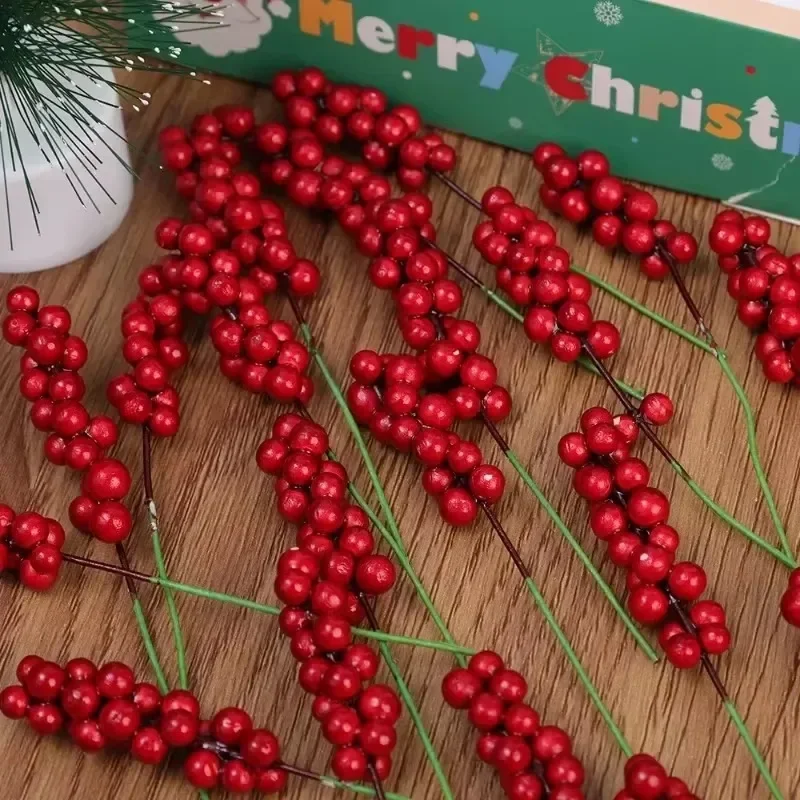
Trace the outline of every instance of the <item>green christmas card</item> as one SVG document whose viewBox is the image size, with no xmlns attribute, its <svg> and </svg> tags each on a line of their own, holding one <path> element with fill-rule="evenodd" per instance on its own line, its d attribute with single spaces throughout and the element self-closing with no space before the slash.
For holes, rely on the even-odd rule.
<svg viewBox="0 0 800 800">
<path fill-rule="evenodd" d="M 561 0 L 555 3 L 524 0 L 403 0 L 223 0 L 224 27 L 202 26 L 181 36 L 179 57 L 199 68 L 266 83 L 276 70 L 317 64 L 335 79 L 377 85 L 396 102 L 415 103 L 428 123 L 521 150 L 529 150 L 542 140 L 555 140 L 572 152 L 592 146 L 609 154 L 615 171 L 628 177 L 795 219 L 800 218 L 800 39 L 799 0 L 659 0 Z"/>
</svg>

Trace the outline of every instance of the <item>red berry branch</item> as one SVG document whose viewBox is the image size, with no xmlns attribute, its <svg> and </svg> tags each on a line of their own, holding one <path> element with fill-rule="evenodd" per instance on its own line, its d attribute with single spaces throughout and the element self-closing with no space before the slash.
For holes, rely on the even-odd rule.
<svg viewBox="0 0 800 800">
<path fill-rule="evenodd" d="M 613 563 L 627 570 L 628 605 L 636 620 L 659 628 L 659 641 L 670 662 L 679 669 L 690 669 L 701 663 L 774 798 L 783 797 L 710 657 L 726 652 L 731 642 L 724 610 L 717 602 L 699 600 L 708 583 L 704 570 L 693 562 L 674 562 L 680 536 L 668 523 L 670 504 L 664 493 L 649 485 L 649 467 L 639 459 L 630 457 L 630 449 L 643 427 L 633 414 L 615 416 L 605 409 L 597 407 L 588 410 L 581 416 L 581 432 L 566 434 L 559 443 L 559 458 L 576 470 L 573 481 L 576 492 L 591 504 L 590 520 L 592 529 L 598 538 L 607 542 L 609 556 Z"/>
<path fill-rule="evenodd" d="M 547 208 L 579 225 L 591 225 L 592 236 L 598 244 L 609 249 L 620 248 L 641 258 L 641 270 L 649 278 L 661 279 L 670 274 L 702 337 L 700 343 L 717 361 L 736 394 L 744 413 L 751 461 L 785 555 L 793 562 L 795 558 L 762 465 L 757 443 L 753 410 L 723 351 L 718 344 L 685 282 L 680 268 L 697 258 L 698 243 L 690 233 L 677 230 L 668 220 L 658 219 L 659 205 L 652 193 L 628 185 L 611 174 L 609 161 L 602 153 L 588 149 L 571 160 L 557 144 L 543 143 L 533 152 L 533 163 L 543 176 L 540 197 Z M 800 257 L 790 261 L 768 245 L 770 225 L 761 217 L 746 219 L 737 211 L 726 211 L 717 216 L 709 238 L 724 270 L 731 273 L 727 289 L 739 303 L 739 315 L 743 322 L 756 329 L 768 328 L 759 337 L 756 350 L 769 379 L 786 382 L 794 379 L 793 358 L 800 365 L 800 349 L 792 356 L 792 342 L 800 336 Z M 763 267 L 755 262 L 763 258 Z"/>
<path fill-rule="evenodd" d="M 402 708 L 396 693 L 386 685 L 368 685 L 378 672 L 379 655 L 368 646 L 354 643 L 351 627 L 366 618 L 374 629 L 378 627 L 371 599 L 390 590 L 397 579 L 393 563 L 376 552 L 366 513 L 347 502 L 347 473 L 341 464 L 324 458 L 330 447 L 324 428 L 295 414 L 284 414 L 275 422 L 272 436 L 260 445 L 256 461 L 262 470 L 279 478 L 275 485 L 278 511 L 286 520 L 298 526 L 297 545 L 285 551 L 279 559 L 275 590 L 284 607 L 280 619 L 281 631 L 291 638 L 291 653 L 302 664 L 297 677 L 302 687 L 315 696 L 312 714 L 321 722 L 324 735 L 336 748 L 332 763 L 333 772 L 344 781 L 362 780 L 370 771 L 377 788 L 389 774 L 396 737 L 394 727 Z"/>
<path fill-rule="evenodd" d="M 476 748 L 479 759 L 497 768 L 507 799 L 512 800 L 581 800 L 585 796 L 581 789 L 584 778 L 584 768 L 572 752 L 572 743 L 568 734 L 558 727 L 541 725 L 538 713 L 522 701 L 528 689 L 523 675 L 506 668 L 502 659 L 496 653 L 485 651 L 473 656 L 467 668 L 455 669 L 445 676 L 442 685 L 444 700 L 453 708 L 467 710 L 470 723 L 480 734 Z"/>
<path fill-rule="evenodd" d="M 17 667 L 18 684 L 6 687 L 0 694 L 0 713 L 13 720 L 26 719 L 33 730 L 42 737 L 64 732 L 82 752 L 95 753 L 104 750 L 127 751 L 134 760 L 150 765 L 162 764 L 173 754 L 179 754 L 185 779 L 195 788 L 209 790 L 217 787 L 238 794 L 256 791 L 267 794 L 277 794 L 285 788 L 289 773 L 320 781 L 323 777 L 281 761 L 279 741 L 269 730 L 255 727 L 249 714 L 239 707 L 224 708 L 206 720 L 202 717 L 199 700 L 189 691 L 176 690 L 163 694 L 151 683 L 137 683 L 133 671 L 121 662 L 111 662 L 98 667 L 87 659 L 78 658 L 68 661 L 63 667 L 36 656 L 26 656 Z"/>
<path fill-rule="evenodd" d="M 488 507 L 488 499 L 497 499 L 502 491 L 502 472 L 480 463 L 480 451 L 474 446 L 444 432 L 455 422 L 459 408 L 462 418 L 472 418 L 498 405 L 504 412 L 508 403 L 507 393 L 498 394 L 495 384 L 496 370 L 488 359 L 468 355 L 466 362 L 457 346 L 433 349 L 430 362 L 413 357 L 381 357 L 367 351 L 353 359 L 362 377 L 370 380 L 373 400 L 384 403 L 374 386 L 381 379 L 381 390 L 386 393 L 388 406 L 398 419 L 393 420 L 389 411 L 384 427 L 393 431 L 395 443 L 404 451 L 414 447 L 431 459 L 441 450 L 443 455 L 433 460 L 425 479 L 439 482 L 447 501 L 442 507 L 446 516 L 465 523 L 474 519 L 480 503 L 528 581 L 530 576 L 499 522 Z M 406 328 L 419 347 L 440 345 L 439 337 L 447 336 L 448 328 L 459 338 L 455 341 L 470 353 L 478 343 L 477 328 L 471 323 L 466 324 L 449 316 L 460 304 L 460 296 L 445 279 L 446 264 L 438 252 L 423 250 L 415 260 L 422 279 L 404 295 L 408 306 L 400 308 L 405 320 L 412 323 Z M 291 566 L 279 576 L 277 590 L 283 601 L 296 604 L 290 620 L 303 620 L 306 626 L 302 630 L 290 629 L 295 656 L 307 659 L 315 677 L 320 668 L 331 669 L 322 654 L 328 647 L 349 647 L 349 621 L 335 618 L 335 634 L 346 638 L 333 642 L 325 636 L 326 628 L 318 630 L 324 606 L 315 606 L 314 593 L 318 591 L 314 573 L 301 576 L 298 556 L 294 556 Z M 279 510 L 289 519 L 305 523 L 306 538 L 297 539 L 301 549 L 308 549 L 319 558 L 314 539 L 331 544 L 316 531 L 313 517 L 307 522 L 313 504 L 302 482 L 309 479 L 309 475 L 297 473 L 289 447 L 277 434 L 263 444 L 259 454 L 260 465 L 268 471 L 282 473 L 276 488 L 279 492 Z M 270 271 L 291 269 L 295 257 L 283 246 L 277 246 L 270 236 L 285 238 L 281 215 L 272 209 L 263 229 L 258 261 Z M 358 721 L 349 708 L 340 715 L 350 717 L 350 725 L 335 743 L 341 748 L 334 760 L 334 769 L 357 770 L 362 774 L 368 763 L 363 753 L 353 749 Z M 403 248 L 403 235 L 412 222 L 410 205 L 399 202 L 385 204 L 383 215 L 389 234 L 397 231 L 396 245 Z M 182 178 L 178 185 L 192 188 L 195 216 L 207 223 L 213 203 L 207 182 Z M 256 141 L 273 140 L 288 141 L 288 133 L 280 126 L 262 126 L 256 133 Z M 473 496 L 462 486 L 444 486 L 441 479 L 447 479 L 449 470 L 440 468 L 446 456 L 451 467 L 450 483 L 454 482 L 458 473 L 471 476 L 463 483 L 475 491 Z M 439 289 L 429 292 L 442 303 L 440 308 L 424 308 L 426 283 Z M 161 138 L 166 148 L 173 147 L 180 137 L 179 129 L 171 129 Z M 300 327 L 309 330 L 304 316 L 289 290 L 288 295 Z M 417 390 L 423 387 L 427 373 L 438 392 L 417 397 Z M 310 158 L 304 139 L 292 157 L 305 164 Z M 385 195 L 388 188 L 383 178 L 372 183 Z M 394 380 L 390 386 L 384 379 L 384 361 Z M 355 402 L 356 417 L 364 421 L 365 410 Z M 327 711 L 332 698 L 323 696 L 317 699 Z M 350 598 L 357 598 L 364 588 L 353 585 Z M 286 288 L 287 281 L 279 276 L 275 285 Z M 309 612 L 318 613 L 312 630 Z M 271 175 L 278 171 L 279 160 L 271 165 Z M 362 614 L 371 608 L 363 605 L 355 610 Z M 290 420 L 299 427 L 303 424 L 295 415 Z M 243 131 L 250 126 L 233 125 L 234 130 Z M 410 414 L 412 410 L 420 415 L 424 424 Z M 318 457 L 327 449 L 327 445 L 320 445 Z M 274 255 L 281 252 L 280 262 L 275 264 Z M 284 474 L 283 458 L 291 474 Z M 573 782 L 578 779 L 572 774 L 565 779 Z M 218 116 L 233 113 L 229 111 L 217 112 Z M 251 112 L 241 109 L 242 117 Z M 220 164 L 217 178 L 222 180 Z M 357 764 L 350 758 L 358 755 Z M 311 557 L 300 560 L 314 562 Z M 344 578 L 352 580 L 352 572 Z M 304 186 L 301 180 L 293 185 Z"/>
<path fill-rule="evenodd" d="M 88 353 L 85 343 L 80 337 L 70 334 L 71 319 L 67 310 L 60 306 L 41 306 L 37 293 L 29 287 L 20 287 L 9 292 L 6 301 L 8 313 L 3 322 L 3 337 L 11 344 L 25 349 L 20 364 L 20 392 L 31 404 L 30 419 L 38 430 L 48 433 L 44 448 L 45 457 L 53 464 L 64 465 L 83 473 L 81 485 L 82 493 L 70 506 L 71 518 L 80 520 L 79 529 L 105 542 L 116 544 L 119 557 L 124 558 L 121 542 L 129 535 L 132 525 L 131 513 L 122 501 L 128 493 L 131 483 L 130 475 L 124 463 L 106 456 L 106 451 L 116 443 L 119 431 L 113 420 L 104 416 L 91 417 L 82 402 L 85 392 L 85 384 L 79 372 L 87 360 Z"/>
<path fill-rule="evenodd" d="M 698 243 L 691 233 L 680 231 L 668 220 L 657 219 L 659 212 L 658 202 L 651 193 L 633 187 L 612 175 L 609 160 L 599 151 L 586 150 L 572 160 L 558 144 L 544 142 L 533 151 L 533 163 L 545 180 L 539 190 L 541 200 L 546 208 L 574 223 L 591 225 L 593 239 L 603 247 L 611 249 L 619 247 L 640 258 L 640 271 L 648 278 L 662 280 L 669 274 L 673 275 L 704 336 L 710 337 L 710 332 L 690 296 L 686 292 L 678 267 L 689 263 L 697 257 Z"/>
<path fill-rule="evenodd" d="M 717 256 L 721 270 L 728 275 L 727 291 L 737 302 L 737 315 L 744 325 L 758 334 L 755 346 L 755 352 L 769 381 L 800 386 L 800 254 L 787 257 L 770 243 L 771 227 L 767 220 L 760 216 L 744 217 L 739 211 L 727 210 L 717 215 L 709 235 L 710 247 Z"/>
<path fill-rule="evenodd" d="M 659 627 L 659 640 L 670 662 L 681 670 L 697 666 L 706 655 L 719 655 L 730 647 L 730 634 L 725 625 L 724 610 L 716 603 L 698 602 L 707 585 L 706 573 L 694 562 L 675 562 L 680 535 L 668 523 L 670 504 L 663 492 L 649 485 L 650 471 L 646 463 L 629 454 L 639 435 L 639 425 L 630 414 L 614 416 L 604 408 L 588 409 L 581 417 L 581 431 L 565 435 L 559 442 L 559 457 L 566 464 L 576 470 L 573 481 L 574 490 L 591 505 L 591 528 L 599 540 L 606 542 L 611 562 L 627 570 L 628 603 L 631 613 L 638 622 Z M 670 612 L 678 618 L 669 622 Z M 712 679 L 719 685 L 715 671 Z"/>
</svg>

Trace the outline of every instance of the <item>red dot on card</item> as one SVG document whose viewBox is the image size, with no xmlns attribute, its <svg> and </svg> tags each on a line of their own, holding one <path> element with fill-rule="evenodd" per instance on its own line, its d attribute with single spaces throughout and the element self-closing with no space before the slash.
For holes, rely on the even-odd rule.
<svg viewBox="0 0 800 800">
<path fill-rule="evenodd" d="M 749 64 L 746 68 L 746 73 L 751 75 L 756 73 L 756 67 Z"/>
</svg>

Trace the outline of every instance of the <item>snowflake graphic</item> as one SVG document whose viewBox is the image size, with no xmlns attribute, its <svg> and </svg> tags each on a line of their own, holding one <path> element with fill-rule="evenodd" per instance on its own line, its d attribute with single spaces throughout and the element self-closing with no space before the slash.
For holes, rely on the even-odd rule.
<svg viewBox="0 0 800 800">
<path fill-rule="evenodd" d="M 734 160 L 727 155 L 722 153 L 717 153 L 712 156 L 711 161 L 714 168 L 723 171 L 730 171 L 734 166 Z"/>
<path fill-rule="evenodd" d="M 621 7 L 609 0 L 599 0 L 594 7 L 594 14 L 597 21 L 607 26 L 615 26 L 620 24 L 624 18 Z"/>
</svg>

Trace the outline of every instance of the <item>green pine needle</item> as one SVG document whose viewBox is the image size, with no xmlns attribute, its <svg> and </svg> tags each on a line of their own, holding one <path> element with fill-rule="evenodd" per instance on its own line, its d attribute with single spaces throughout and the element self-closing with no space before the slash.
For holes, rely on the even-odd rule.
<svg viewBox="0 0 800 800">
<path fill-rule="evenodd" d="M 120 85 L 108 69 L 197 75 L 176 61 L 182 50 L 174 44 L 175 32 L 210 25 L 222 25 L 221 12 L 215 5 L 199 6 L 185 0 L 108 0 L 107 6 L 92 0 L 1 0 L 0 5 L 0 192 L 4 192 L 9 241 L 14 248 L 8 187 L 13 175 L 24 180 L 29 204 L 38 228 L 39 208 L 23 153 L 32 149 L 54 167 L 62 170 L 79 203 L 96 207 L 97 193 L 108 195 L 94 173 L 105 155 L 121 160 L 112 144 L 118 133 L 108 128 L 98 114 L 101 105 L 128 105 L 138 112 L 150 104 L 150 93 Z"/>
</svg>

